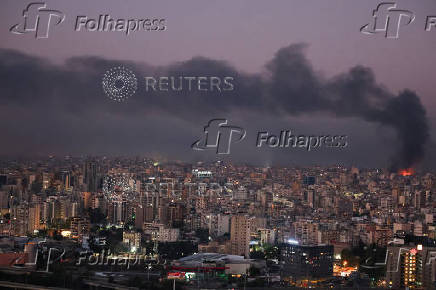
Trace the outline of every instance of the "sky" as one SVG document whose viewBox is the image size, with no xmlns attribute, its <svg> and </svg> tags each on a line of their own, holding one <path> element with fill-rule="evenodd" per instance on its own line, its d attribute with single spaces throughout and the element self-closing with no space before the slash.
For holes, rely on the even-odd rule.
<svg viewBox="0 0 436 290">
<path fill-rule="evenodd" d="M 343 91 L 356 66 L 368 68 L 362 75 L 375 79 L 368 85 L 382 91 L 379 95 L 382 104 L 371 104 L 370 111 L 383 108 L 396 98 L 406 89 L 415 93 L 425 109 L 428 122 L 429 140 L 412 140 L 417 143 L 424 142 L 425 155 L 419 157 L 409 165 L 433 168 L 436 106 L 434 94 L 436 31 L 424 31 L 426 16 L 436 15 L 436 2 L 432 0 L 414 1 L 396 1 L 398 9 L 412 10 L 416 17 L 412 24 L 401 27 L 399 39 L 387 39 L 380 34 L 366 35 L 358 30 L 370 21 L 372 12 L 381 1 L 314 0 L 262 1 L 257 0 L 189 1 L 114 1 L 45 1 L 48 8 L 63 11 L 66 21 L 51 29 L 49 39 L 37 39 L 31 34 L 17 35 L 8 31 L 13 25 L 22 22 L 22 11 L 31 1 L 3 0 L 0 16 L 0 128 L 2 134 L 1 155 L 28 156 L 34 154 L 153 154 L 171 159 L 192 160 L 224 158 L 263 165 L 336 164 L 389 167 L 399 161 L 405 136 L 398 136 L 398 127 L 405 127 L 361 111 L 340 106 L 334 109 L 322 102 L 338 95 L 345 100 L 348 95 Z M 235 90 L 232 94 L 154 95 L 139 90 L 137 98 L 121 104 L 108 100 L 101 89 L 101 75 L 118 63 L 133 68 L 138 78 L 170 72 L 207 74 L 226 73 L 235 75 Z M 308 153 L 303 150 L 255 148 L 256 135 L 261 129 L 279 133 L 283 128 L 306 134 L 331 134 L 348 135 L 349 145 L 342 150 L 316 150 Z M 216 156 L 215 151 L 197 152 L 191 149 L 192 142 L 200 138 L 208 121 L 215 118 L 227 118 L 236 126 L 242 127 L 248 132 L 245 141 L 234 145 L 230 156 Z M 119 32 L 101 32 L 73 31 L 77 15 L 96 18 L 101 14 L 108 14 L 114 18 L 165 18 L 166 31 L 133 32 L 129 36 Z M 285 70 L 291 79 L 274 81 L 275 73 L 271 64 L 282 50 L 290 52 L 290 66 L 297 65 L 298 69 Z M 310 94 L 311 86 L 296 89 L 292 86 L 300 77 L 321 91 Z M 292 94 L 280 96 L 280 90 L 271 90 L 270 85 L 291 90 Z M 360 100 L 348 105 L 365 106 Z"/>
</svg>

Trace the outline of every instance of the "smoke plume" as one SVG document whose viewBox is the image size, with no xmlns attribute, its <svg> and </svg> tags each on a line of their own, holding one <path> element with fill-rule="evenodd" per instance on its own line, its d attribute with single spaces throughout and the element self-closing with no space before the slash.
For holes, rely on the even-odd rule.
<svg viewBox="0 0 436 290">
<path fill-rule="evenodd" d="M 186 61 L 158 67 L 124 61 L 116 61 L 95 57 L 77 57 L 69 59 L 62 65 L 55 65 L 45 60 L 10 50 L 0 50 L 0 121 L 3 125 L 3 140 L 11 140 L 2 144 L 3 152 L 19 148 L 24 152 L 43 150 L 44 146 L 55 150 L 83 140 L 79 148 L 111 146 L 104 136 L 112 134 L 114 127 L 126 138 L 133 138 L 141 131 L 140 121 L 151 117 L 180 120 L 185 124 L 201 123 L 214 118 L 247 112 L 280 117 L 313 114 L 325 114 L 340 118 L 356 118 L 396 129 L 398 144 L 393 145 L 392 168 L 406 168 L 416 165 L 424 156 L 424 148 L 429 138 L 429 128 L 425 110 L 418 96 L 408 89 L 394 95 L 377 82 L 371 68 L 357 66 L 344 73 L 329 79 L 324 78 L 316 72 L 304 54 L 305 45 L 297 44 L 281 48 L 267 64 L 265 73 L 249 74 L 241 72 L 226 62 L 197 57 Z M 233 77 L 234 90 L 217 92 L 189 91 L 146 91 L 142 82 L 144 76 L 198 76 Z M 137 94 L 124 103 L 116 103 L 108 99 L 102 91 L 101 80 L 105 71 L 117 65 L 122 65 L 133 70 L 139 79 Z M 128 136 L 127 128 L 134 128 L 136 135 Z"/>
</svg>

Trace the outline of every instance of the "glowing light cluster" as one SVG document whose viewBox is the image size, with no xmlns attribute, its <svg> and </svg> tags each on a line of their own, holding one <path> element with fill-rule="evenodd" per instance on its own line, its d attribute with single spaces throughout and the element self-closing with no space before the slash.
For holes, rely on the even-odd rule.
<svg viewBox="0 0 436 290">
<path fill-rule="evenodd" d="M 403 169 L 399 171 L 399 175 L 404 176 L 412 176 L 414 174 L 414 170 L 411 168 L 406 168 L 408 169 Z"/>
</svg>

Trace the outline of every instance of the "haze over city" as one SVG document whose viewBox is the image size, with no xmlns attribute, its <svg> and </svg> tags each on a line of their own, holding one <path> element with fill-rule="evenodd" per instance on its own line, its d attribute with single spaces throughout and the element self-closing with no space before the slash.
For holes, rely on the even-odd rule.
<svg viewBox="0 0 436 290">
<path fill-rule="evenodd" d="M 236 0 L 208 1 L 194 0 L 174 1 L 166 0 L 44 1 L 2 0 L 0 12 L 0 289 L 9 289 L 301 289 L 436 289 L 436 105 L 434 89 L 436 54 L 436 2 L 432 0 L 384 2 L 377 0 L 354 1 L 342 0 Z"/>
</svg>

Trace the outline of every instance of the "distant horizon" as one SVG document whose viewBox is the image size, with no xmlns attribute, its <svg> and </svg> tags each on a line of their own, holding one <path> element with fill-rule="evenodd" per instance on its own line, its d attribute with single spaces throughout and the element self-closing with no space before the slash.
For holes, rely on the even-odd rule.
<svg viewBox="0 0 436 290">
<path fill-rule="evenodd" d="M 47 161 L 51 160 L 60 161 L 66 161 L 69 159 L 79 159 L 84 162 L 94 161 L 104 161 L 101 159 L 106 159 L 109 161 L 113 161 L 117 159 L 125 160 L 140 159 L 146 159 L 158 163 L 156 166 L 163 165 L 181 165 L 179 166 L 187 165 L 201 167 L 209 167 L 221 163 L 224 165 L 229 164 L 233 166 L 240 167 L 262 168 L 263 169 L 271 168 L 298 169 L 312 169 L 319 168 L 323 169 L 334 168 L 352 169 L 355 168 L 366 171 L 376 170 L 380 170 L 384 172 L 397 174 L 400 175 L 402 171 L 411 170 L 411 176 L 421 173 L 435 173 L 436 171 L 423 168 L 418 166 L 416 167 L 393 170 L 388 167 L 362 167 L 357 165 L 329 164 L 298 165 L 294 164 L 284 165 L 261 165 L 251 164 L 248 162 L 235 162 L 223 160 L 218 160 L 198 161 L 194 162 L 175 159 L 168 159 L 149 156 L 150 155 L 142 155 L 85 155 L 78 155 L 74 156 L 70 155 L 52 155 L 27 157 L 21 156 L 11 157 L 0 156 L 0 162 L 10 162 L 17 161 L 28 162 Z"/>
<path fill-rule="evenodd" d="M 245 140 L 234 144 L 226 159 L 238 162 L 265 164 L 355 164 L 365 167 L 419 167 L 436 169 L 436 101 L 433 88 L 434 31 L 424 31 L 426 17 L 436 13 L 436 2 L 429 0 L 415 2 L 396 0 L 398 8 L 413 12 L 416 18 L 411 25 L 402 25 L 398 39 L 388 39 L 382 34 L 367 35 L 361 32 L 361 28 L 372 21 L 372 14 L 381 2 L 377 0 L 354 3 L 340 0 L 336 6 L 314 0 L 265 2 L 261 0 L 232 2 L 231 9 L 221 3 L 203 3 L 197 0 L 174 3 L 170 1 L 131 1 L 121 8 L 115 0 L 105 1 L 103 6 L 96 2 L 76 4 L 66 1 L 46 1 L 47 8 L 57 12 L 61 24 L 50 27 L 48 38 L 36 39 L 35 35 L 10 33 L 12 28 L 23 24 L 23 10 L 30 4 L 26 1 L 5 0 L 0 15 L 0 128 L 1 135 L 0 155 L 18 156 L 59 154 L 85 155 L 89 154 L 120 155 L 153 154 L 192 162 L 217 159 L 211 150 L 193 151 L 190 146 L 202 137 L 204 128 L 211 119 L 228 119 L 230 126 L 242 127 L 247 133 Z M 334 135 L 348 135 L 348 146 L 340 149 L 322 148 L 307 152 L 298 148 L 256 148 L 256 133 L 265 131 L 277 136 L 283 129 L 307 136 Z M 158 30 L 123 32 L 84 29 L 84 20 L 98 19 L 99 15 L 110 15 L 115 19 L 157 19 Z M 104 75 L 118 65 L 132 71 L 137 83 L 127 101 L 114 101 L 102 87 Z M 186 85 L 183 91 L 146 91 L 145 76 L 154 78 L 176 76 L 210 77 L 202 85 L 215 91 L 186 91 Z M 233 91 L 219 91 L 226 77 L 232 78 Z M 74 30 L 78 15 L 82 21 L 81 31 Z"/>
<path fill-rule="evenodd" d="M 95 288 L 140 289 L 273 289 L 296 288 L 373 289 L 434 288 L 436 284 L 436 78 L 436 0 L 355 1 L 345 0 L 182 0 L 40 0 L 2 0 L 0 15 L 0 237 L 0 288 L 88 289 Z M 206 265 L 198 253 L 207 253 Z"/>
</svg>

